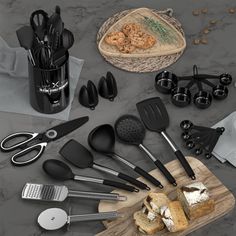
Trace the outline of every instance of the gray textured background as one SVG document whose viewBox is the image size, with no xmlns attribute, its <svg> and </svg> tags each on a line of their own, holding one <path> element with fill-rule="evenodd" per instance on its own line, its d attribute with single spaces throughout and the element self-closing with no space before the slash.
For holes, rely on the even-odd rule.
<svg viewBox="0 0 236 236">
<path fill-rule="evenodd" d="M 158 9 L 173 8 L 176 16 L 183 25 L 187 40 L 187 48 L 180 60 L 169 68 L 177 74 L 190 74 L 194 63 L 199 65 L 201 72 L 217 73 L 226 72 L 230 73 L 234 76 L 236 72 L 235 62 L 236 58 L 235 44 L 236 30 L 236 15 L 227 14 L 227 8 L 236 5 L 234 0 L 153 0 L 82 0 L 52 1 L 44 0 L 40 1 L 30 0 L 0 0 L 0 35 L 12 46 L 18 46 L 15 34 L 16 29 L 23 25 L 28 23 L 30 13 L 40 7 L 51 13 L 57 3 L 62 7 L 62 14 L 66 27 L 73 31 L 76 41 L 71 51 L 72 55 L 85 59 L 85 61 L 78 88 L 89 79 L 96 81 L 110 69 L 117 79 L 119 88 L 119 95 L 113 103 L 102 99 L 94 112 L 81 107 L 75 97 L 72 108 L 71 118 L 86 115 L 90 115 L 90 121 L 80 129 L 67 137 L 49 145 L 46 152 L 42 158 L 34 164 L 26 167 L 18 168 L 12 166 L 9 161 L 10 154 L 0 153 L 0 236 L 66 235 L 68 236 L 77 235 L 90 236 L 104 229 L 102 223 L 94 223 L 96 222 L 73 224 L 69 233 L 62 231 L 47 233 L 41 230 L 36 223 L 37 214 L 48 207 L 57 206 L 61 204 L 45 204 L 38 202 L 21 201 L 20 196 L 21 190 L 25 182 L 54 183 L 51 179 L 44 174 L 41 168 L 42 162 L 49 158 L 59 158 L 58 151 L 62 144 L 71 138 L 74 138 L 87 146 L 86 137 L 90 130 L 98 124 L 107 123 L 113 123 L 118 116 L 125 113 L 136 113 L 135 103 L 147 97 L 158 95 L 162 96 L 169 112 L 171 122 L 168 132 L 181 146 L 179 123 L 182 119 L 190 119 L 198 124 L 210 126 L 223 118 L 236 109 L 236 100 L 235 88 L 231 85 L 228 99 L 222 102 L 214 102 L 209 109 L 201 111 L 192 106 L 182 109 L 177 108 L 171 104 L 168 96 L 163 96 L 157 93 L 153 85 L 155 73 L 141 74 L 130 73 L 116 69 L 104 61 L 98 52 L 95 42 L 96 33 L 103 21 L 113 14 L 124 9 L 144 6 Z M 1 137 L 20 130 L 40 131 L 55 125 L 59 121 L 14 114 L 0 112 L 0 131 Z M 211 236 L 220 235 L 234 235 L 236 231 L 235 218 L 236 210 L 190 235 L 199 236 L 203 234 Z M 229 165 L 222 165 L 216 159 L 202 160 L 212 171 L 232 192 L 236 193 L 235 181 L 236 175 L 235 169 Z M 161 138 L 155 134 L 147 133 L 145 144 L 165 163 L 173 159 L 173 154 Z M 222 23 L 209 35 L 209 45 L 193 46 L 191 42 L 193 38 L 207 23 L 211 19 L 222 19 Z M 117 150 L 148 171 L 155 167 L 134 147 L 123 146 L 117 143 Z M 97 202 L 86 200 L 71 200 L 64 202 L 61 206 L 67 210 L 72 207 L 72 213 L 88 213 L 97 211 Z M 87 190 L 109 191 L 109 188 L 67 182 L 67 186 Z M 192 9 L 198 8 L 209 7 L 209 14 L 205 17 L 196 18 L 192 16 Z M 99 163 L 118 168 L 113 161 L 101 156 L 95 155 Z M 101 175 L 92 170 L 82 170 L 81 174 Z M 123 167 L 124 172 L 129 170 Z"/>
</svg>

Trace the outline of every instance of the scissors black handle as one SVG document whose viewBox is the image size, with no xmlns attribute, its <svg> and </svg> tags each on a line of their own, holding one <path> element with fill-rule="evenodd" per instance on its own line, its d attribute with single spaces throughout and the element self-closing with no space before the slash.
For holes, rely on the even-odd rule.
<svg viewBox="0 0 236 236">
<path fill-rule="evenodd" d="M 30 164 L 38 159 L 42 154 L 47 144 L 47 142 L 43 142 L 30 145 L 27 145 L 34 140 L 38 140 L 39 133 L 25 132 L 19 132 L 10 135 L 3 139 L 0 144 L 0 147 L 3 152 L 9 152 L 17 149 L 21 149 L 22 150 L 18 152 L 12 156 L 11 161 L 13 165 L 20 166 L 26 165 Z M 7 143 L 18 138 L 26 138 L 22 141 L 14 144 L 9 146 Z M 35 155 L 29 159 L 24 160 L 22 157 L 32 152 L 37 151 L 36 155 Z"/>
<path fill-rule="evenodd" d="M 48 15 L 44 10 L 35 10 L 31 15 L 30 19 L 30 23 L 32 28 L 36 34 L 40 41 L 44 41 L 44 38 L 47 27 Z"/>
</svg>

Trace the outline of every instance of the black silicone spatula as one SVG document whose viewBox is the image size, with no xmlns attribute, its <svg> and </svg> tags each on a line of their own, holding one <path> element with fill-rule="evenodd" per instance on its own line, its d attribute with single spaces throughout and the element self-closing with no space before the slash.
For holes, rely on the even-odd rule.
<svg viewBox="0 0 236 236">
<path fill-rule="evenodd" d="M 192 179 L 195 179 L 195 175 L 191 167 L 187 161 L 185 157 L 174 142 L 165 131 L 166 129 L 169 125 L 169 117 L 166 109 L 160 97 L 155 97 L 153 98 L 147 99 L 136 104 L 137 108 L 137 109 L 144 124 L 148 130 L 160 133 L 168 143 L 174 152 L 179 161 L 180 161 L 186 172 Z"/>
<path fill-rule="evenodd" d="M 136 172 L 142 176 L 147 180 L 156 186 L 160 188 L 163 188 L 162 184 L 155 178 L 147 172 L 141 168 L 123 157 L 122 157 L 116 153 L 115 154 L 114 148 L 115 150 L 115 132 L 112 126 L 108 124 L 104 124 L 96 127 L 90 132 L 88 138 L 88 142 L 91 148 L 97 152 L 101 153 L 109 157 L 111 157 L 120 162 L 121 162 L 132 169 Z"/>
<path fill-rule="evenodd" d="M 63 181 L 68 180 L 72 180 L 86 182 L 101 184 L 118 188 L 128 191 L 133 192 L 138 192 L 138 191 L 135 187 L 118 182 L 111 180 L 96 178 L 85 176 L 78 175 L 74 174 L 69 166 L 65 163 L 59 160 L 53 159 L 48 159 L 50 160 L 46 160 L 43 164 L 43 170 L 50 176 L 55 179 Z"/>
<path fill-rule="evenodd" d="M 64 158 L 71 163 L 77 167 L 82 168 L 92 168 L 109 174 L 113 175 L 134 185 L 142 189 L 150 190 L 150 188 L 145 184 L 125 174 L 95 163 L 94 160 L 92 153 L 80 143 L 72 139 L 72 140 L 68 141 L 61 149 L 59 152 L 62 156 Z"/>
<path fill-rule="evenodd" d="M 35 61 L 31 51 L 31 49 L 33 42 L 34 38 L 34 34 L 33 29 L 29 26 L 24 26 L 22 27 L 16 31 L 17 37 L 21 47 L 25 48 L 28 52 L 31 62 L 35 67 Z"/>
<path fill-rule="evenodd" d="M 131 115 L 123 115 L 116 121 L 115 126 L 116 135 L 121 142 L 131 145 L 135 145 L 139 147 L 155 164 L 162 173 L 170 183 L 176 186 L 177 184 L 175 179 L 168 170 L 163 164 L 160 160 L 153 156 L 153 154 L 143 145 L 143 141 L 145 137 L 146 130 L 143 124 L 139 118 L 135 116 Z"/>
</svg>

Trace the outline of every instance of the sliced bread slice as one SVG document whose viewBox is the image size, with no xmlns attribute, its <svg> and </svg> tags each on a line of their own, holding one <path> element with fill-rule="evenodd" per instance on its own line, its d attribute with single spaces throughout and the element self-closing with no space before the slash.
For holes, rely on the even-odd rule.
<svg viewBox="0 0 236 236">
<path fill-rule="evenodd" d="M 147 217 L 147 215 L 142 212 L 142 210 L 135 212 L 133 216 L 135 221 L 135 224 L 140 232 L 144 234 L 150 235 L 154 234 L 159 231 L 163 230 L 165 226 L 160 216 L 158 216 L 154 219 L 156 220 L 150 221 Z"/>
<path fill-rule="evenodd" d="M 172 201 L 166 206 L 162 206 L 160 209 L 160 211 L 161 217 L 168 230 L 171 232 L 176 232 L 181 231 L 187 228 L 188 226 L 188 221 L 186 217 L 183 209 L 180 202 L 178 201 Z"/>
<path fill-rule="evenodd" d="M 162 193 L 149 193 L 147 197 L 144 199 L 144 203 L 143 204 L 146 209 L 145 213 L 151 215 L 156 215 L 160 213 L 160 207 L 163 206 L 167 206 L 170 201 L 166 194 Z"/>
<path fill-rule="evenodd" d="M 177 190 L 177 196 L 183 207 L 186 214 L 190 220 L 193 220 L 205 215 L 206 215 L 214 211 L 215 205 L 215 204 L 214 200 L 210 198 L 209 190 L 207 188 L 202 182 L 196 182 L 178 189 Z"/>
</svg>

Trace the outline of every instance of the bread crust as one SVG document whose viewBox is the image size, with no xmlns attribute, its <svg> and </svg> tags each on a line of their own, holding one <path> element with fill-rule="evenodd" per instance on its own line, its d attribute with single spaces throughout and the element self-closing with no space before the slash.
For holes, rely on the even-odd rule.
<svg viewBox="0 0 236 236">
<path fill-rule="evenodd" d="M 164 205 L 167 205 L 170 201 L 166 194 L 164 193 L 151 193 L 153 192 L 149 193 L 147 197 L 145 198 L 143 203 L 144 205 L 148 210 L 148 211 L 153 213 L 158 214 L 160 213 L 160 209 L 159 208 Z"/>
<path fill-rule="evenodd" d="M 181 203 L 187 216 L 190 220 L 193 220 L 208 214 L 214 211 L 215 207 L 215 203 L 213 199 L 210 198 L 209 192 L 206 186 L 201 182 L 197 182 L 177 189 L 177 197 L 178 199 Z"/>
<path fill-rule="evenodd" d="M 166 206 L 161 207 L 161 216 L 164 223 L 170 232 L 176 232 L 185 230 L 188 226 L 188 221 L 186 217 L 183 209 L 180 202 L 178 201 L 172 201 Z"/>
<path fill-rule="evenodd" d="M 186 214 L 189 220 L 194 220 L 201 217 L 205 215 L 207 215 L 214 211 L 215 207 L 215 201 L 212 199 L 211 198 L 205 201 L 197 203 L 193 205 L 189 205 L 185 198 L 185 197 L 181 189 L 178 189 L 177 191 L 177 195 L 178 199 L 181 203 Z"/>
<path fill-rule="evenodd" d="M 134 213 L 133 217 L 135 221 L 135 225 L 136 225 L 139 231 L 145 234 L 151 235 L 164 229 L 165 226 L 160 216 L 156 217 L 154 221 L 150 221 L 142 211 L 138 211 Z"/>
</svg>

